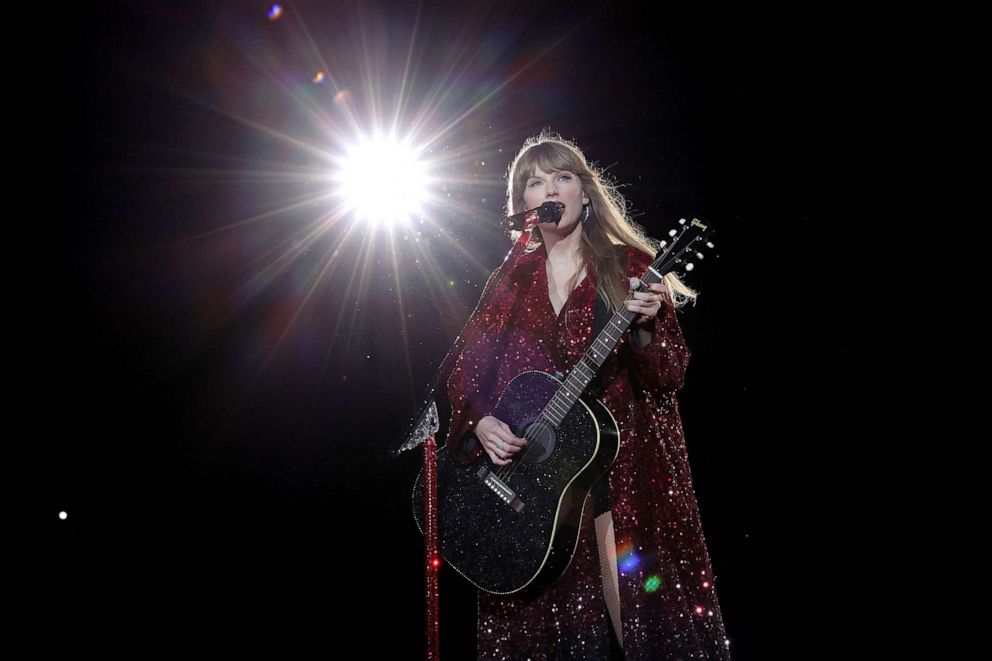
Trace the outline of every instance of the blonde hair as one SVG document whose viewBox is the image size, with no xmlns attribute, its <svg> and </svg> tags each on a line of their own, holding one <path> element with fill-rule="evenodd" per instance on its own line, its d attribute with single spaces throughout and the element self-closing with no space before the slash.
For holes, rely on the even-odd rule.
<svg viewBox="0 0 992 661">
<path fill-rule="evenodd" d="M 527 181 L 538 166 L 546 172 L 565 170 L 579 176 L 584 194 L 590 199 L 590 213 L 588 221 L 583 223 L 580 256 L 587 268 L 595 271 L 600 293 L 614 312 L 620 311 L 630 291 L 623 256 L 614 246 L 627 245 L 642 251 L 654 260 L 660 245 L 658 241 L 647 236 L 643 227 L 632 220 L 628 214 L 626 201 L 615 184 L 594 165 L 590 165 L 578 146 L 545 129 L 539 135 L 527 139 L 508 168 L 507 216 L 526 210 L 522 195 Z M 667 273 L 663 280 L 673 304 L 678 309 L 697 298 L 698 293 L 686 285 L 673 273 Z M 526 251 L 531 252 L 543 243 L 539 226 L 533 230 Z M 574 289 L 582 269 L 578 268 L 568 284 L 568 291 Z M 510 231 L 512 240 L 518 239 L 522 231 Z"/>
</svg>

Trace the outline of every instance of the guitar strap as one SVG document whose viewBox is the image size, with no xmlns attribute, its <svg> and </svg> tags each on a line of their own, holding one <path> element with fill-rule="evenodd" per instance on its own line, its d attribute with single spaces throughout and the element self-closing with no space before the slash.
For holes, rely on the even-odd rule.
<svg viewBox="0 0 992 661">
<path fill-rule="evenodd" d="M 610 510 L 611 506 L 607 476 L 602 476 L 593 486 L 590 492 L 594 518 Z M 593 328 L 591 338 L 595 339 L 603 329 L 608 320 L 613 316 L 603 296 L 597 291 Z M 589 396 L 599 398 L 601 386 L 599 379 L 594 378 L 590 384 L 587 392 Z"/>
<path fill-rule="evenodd" d="M 608 320 L 613 316 L 603 296 L 597 291 L 593 325 L 592 330 L 591 340 L 594 340 L 604 328 Z M 600 384 L 598 378 L 594 378 L 585 391 L 587 395 L 598 398 L 600 394 Z"/>
<path fill-rule="evenodd" d="M 603 329 L 606 323 L 612 316 L 606 302 L 603 297 L 597 291 L 596 304 L 592 334 L 592 339 L 596 338 Z"/>
</svg>

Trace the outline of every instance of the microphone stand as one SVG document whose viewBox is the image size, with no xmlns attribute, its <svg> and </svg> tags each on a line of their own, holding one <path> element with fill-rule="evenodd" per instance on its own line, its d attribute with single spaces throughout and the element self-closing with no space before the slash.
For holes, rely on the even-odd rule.
<svg viewBox="0 0 992 661">
<path fill-rule="evenodd" d="M 428 386 L 425 406 L 416 418 L 412 428 L 393 451 L 395 457 L 419 445 L 423 445 L 424 477 L 424 554 L 425 562 L 426 660 L 439 661 L 438 573 L 441 563 L 441 557 L 438 546 L 436 475 L 436 463 L 437 445 L 435 435 L 439 428 L 439 418 L 434 394 L 441 385 L 446 386 L 448 377 L 463 347 L 465 330 L 474 320 L 476 313 L 485 308 L 485 303 L 499 289 L 499 285 L 513 268 L 529 241 L 534 227 L 541 222 L 560 222 L 561 210 L 554 202 L 546 202 L 539 207 L 508 217 L 505 222 L 510 230 L 523 230 L 520 236 L 511 248 L 504 260 L 497 278 L 485 288 L 475 309 Z"/>
</svg>

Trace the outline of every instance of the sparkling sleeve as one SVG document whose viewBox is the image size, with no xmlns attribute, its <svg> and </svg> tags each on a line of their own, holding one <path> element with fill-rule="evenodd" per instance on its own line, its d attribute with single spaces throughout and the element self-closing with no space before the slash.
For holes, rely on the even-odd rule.
<svg viewBox="0 0 992 661">
<path fill-rule="evenodd" d="M 634 379 L 645 389 L 658 395 L 679 390 L 683 386 L 687 366 L 691 353 L 686 345 L 675 311 L 670 302 L 665 301 L 660 312 L 655 318 L 651 341 L 643 347 L 636 347 L 636 339 L 630 336 L 626 338 L 627 351 Z"/>
<path fill-rule="evenodd" d="M 472 444 L 476 425 L 483 418 L 493 413 L 498 396 L 494 386 L 498 368 L 497 339 L 501 332 L 503 317 L 500 313 L 501 303 L 494 295 L 491 299 L 489 290 L 498 274 L 498 268 L 490 277 L 481 297 L 480 303 L 464 328 L 465 342 L 447 383 L 449 400 L 451 405 L 451 416 L 446 444 L 450 453 L 467 461 L 471 461 L 485 452 L 479 443 Z M 466 443 L 472 448 L 465 453 Z"/>
<path fill-rule="evenodd" d="M 485 451 L 479 443 L 471 444 L 476 426 L 480 420 L 488 415 L 492 415 L 497 397 L 493 387 L 495 372 L 495 356 L 491 333 L 483 333 L 481 337 L 467 343 L 464 350 L 457 361 L 448 383 L 448 390 L 452 411 L 447 443 L 448 450 L 470 462 Z M 470 445 L 470 450 L 466 451 L 466 444 Z"/>
</svg>

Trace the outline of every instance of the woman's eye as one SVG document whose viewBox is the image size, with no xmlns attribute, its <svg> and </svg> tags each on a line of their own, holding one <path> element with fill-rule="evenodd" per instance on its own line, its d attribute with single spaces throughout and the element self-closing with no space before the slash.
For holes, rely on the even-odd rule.
<svg viewBox="0 0 992 661">
<path fill-rule="evenodd" d="M 564 180 L 568 181 L 572 179 L 572 175 L 568 174 L 562 174 L 557 178 L 560 180 Z M 533 180 L 527 186 L 532 187 L 541 183 L 541 180 Z"/>
</svg>

